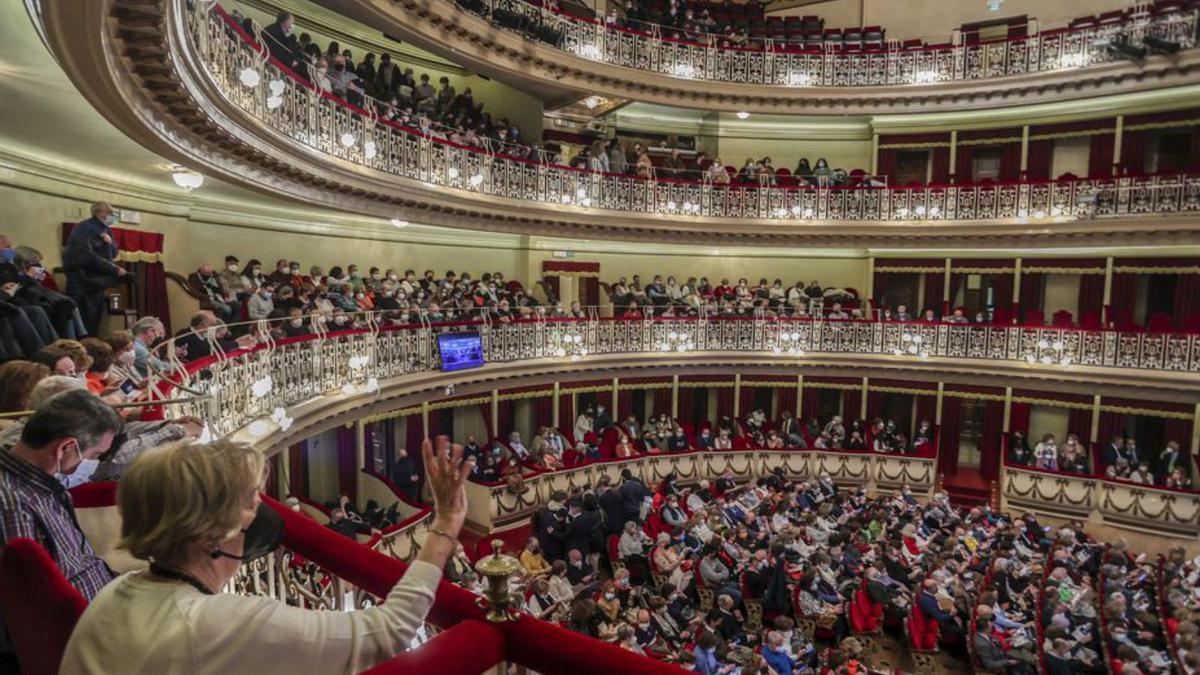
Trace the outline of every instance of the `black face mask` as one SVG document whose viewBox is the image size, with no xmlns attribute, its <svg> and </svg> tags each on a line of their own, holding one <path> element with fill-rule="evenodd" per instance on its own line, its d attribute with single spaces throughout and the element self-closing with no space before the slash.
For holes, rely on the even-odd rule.
<svg viewBox="0 0 1200 675">
<path fill-rule="evenodd" d="M 228 553 L 217 548 L 210 553 L 214 559 L 224 557 L 239 560 L 244 563 L 254 561 L 267 555 L 279 547 L 284 531 L 284 522 L 281 516 L 273 509 L 264 503 L 260 503 L 255 517 L 249 526 L 243 530 L 244 538 L 243 552 L 241 556 Z"/>
</svg>

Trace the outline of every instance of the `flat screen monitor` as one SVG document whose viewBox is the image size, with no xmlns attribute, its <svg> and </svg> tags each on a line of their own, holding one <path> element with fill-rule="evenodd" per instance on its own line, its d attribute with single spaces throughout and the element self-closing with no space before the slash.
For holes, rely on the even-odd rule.
<svg viewBox="0 0 1200 675">
<path fill-rule="evenodd" d="M 443 371 L 455 371 L 483 366 L 484 361 L 481 339 L 479 333 L 453 333 L 438 335 L 438 345 Z"/>
</svg>

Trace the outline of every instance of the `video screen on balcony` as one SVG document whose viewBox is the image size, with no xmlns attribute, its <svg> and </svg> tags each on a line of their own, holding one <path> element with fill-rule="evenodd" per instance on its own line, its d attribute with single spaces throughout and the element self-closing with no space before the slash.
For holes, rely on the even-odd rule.
<svg viewBox="0 0 1200 675">
<path fill-rule="evenodd" d="M 482 366 L 484 362 L 481 339 L 479 333 L 455 333 L 438 335 L 438 343 L 443 371 L 454 371 L 478 367 Z"/>
</svg>

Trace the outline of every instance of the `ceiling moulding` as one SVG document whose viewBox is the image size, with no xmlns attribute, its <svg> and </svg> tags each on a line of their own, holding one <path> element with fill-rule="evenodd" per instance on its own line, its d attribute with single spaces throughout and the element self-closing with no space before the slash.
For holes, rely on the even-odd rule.
<svg viewBox="0 0 1200 675">
<path fill-rule="evenodd" d="M 1192 213 L 1042 224 L 1025 222 L 1020 218 L 940 221 L 818 220 L 806 221 L 743 217 L 686 216 L 592 208 L 497 196 L 467 189 L 439 187 L 327 154 L 301 143 L 249 113 L 227 98 L 209 73 L 212 67 L 191 47 L 184 0 L 141 0 L 138 4 L 114 6 L 104 2 L 78 4 L 73 0 L 43 0 L 45 30 L 60 64 L 82 94 L 112 125 L 157 155 L 224 182 L 256 190 L 277 199 L 388 220 L 395 218 L 437 227 L 474 229 L 494 233 L 637 242 L 664 242 L 729 246 L 796 245 L 827 247 L 925 246 L 929 249 L 1036 245 L 1116 245 L 1158 243 L 1194 243 L 1200 220 Z"/>
<path fill-rule="evenodd" d="M 859 87 L 786 87 L 687 79 L 597 62 L 523 37 L 493 25 L 455 5 L 451 0 L 316 0 L 321 5 L 360 22 L 404 38 L 433 53 L 443 54 L 467 67 L 526 90 L 563 90 L 684 107 L 734 112 L 839 115 L 921 112 L 934 108 L 947 111 L 967 111 L 1059 100 L 1073 100 L 1118 92 L 1143 91 L 1194 83 L 1200 70 L 1200 49 L 1184 50 L 1172 56 L 1151 56 L 1139 63 L 1117 61 L 1076 69 L 1017 76 L 948 82 L 917 86 Z"/>
</svg>

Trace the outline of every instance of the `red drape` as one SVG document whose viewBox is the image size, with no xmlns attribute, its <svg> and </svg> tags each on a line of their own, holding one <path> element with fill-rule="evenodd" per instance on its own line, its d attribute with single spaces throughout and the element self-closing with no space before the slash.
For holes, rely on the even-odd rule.
<svg viewBox="0 0 1200 675">
<path fill-rule="evenodd" d="M 1007 143 L 1001 146 L 999 170 L 999 178 L 1003 181 L 1015 181 L 1020 179 L 1020 167 L 1021 145 L 1018 141 L 1017 143 Z"/>
<path fill-rule="evenodd" d="M 616 415 L 621 421 L 631 414 L 640 420 L 643 416 L 642 411 L 637 411 L 633 410 L 633 395 L 634 391 L 630 389 L 621 389 L 618 393 L 618 402 Z"/>
<path fill-rule="evenodd" d="M 600 290 L 598 278 L 592 277 L 581 277 L 580 280 L 580 301 L 585 306 L 598 306 L 600 303 Z"/>
<path fill-rule="evenodd" d="M 952 475 L 956 474 L 961 427 L 961 420 L 962 398 L 948 396 L 943 398 L 942 411 L 942 417 L 940 427 L 940 445 L 938 459 L 938 471 L 944 475 Z"/>
<path fill-rule="evenodd" d="M 653 410 L 655 415 L 666 413 L 669 417 L 671 413 L 672 393 L 672 389 L 668 387 L 653 390 Z"/>
<path fill-rule="evenodd" d="M 1001 436 L 1003 432 L 1003 411 L 1004 403 L 1000 401 L 986 401 L 979 445 L 980 457 L 980 474 L 985 480 L 998 479 L 1001 460 Z"/>
<path fill-rule="evenodd" d="M 744 417 L 754 410 L 755 406 L 755 401 L 756 387 L 742 386 L 739 390 L 739 400 L 738 404 L 740 417 Z"/>
<path fill-rule="evenodd" d="M 559 398 L 559 428 L 570 430 L 574 428 L 576 413 L 574 406 L 574 395 L 569 393 L 560 393 Z M 578 443 L 583 439 L 573 439 Z"/>
<path fill-rule="evenodd" d="M 357 504 L 357 477 L 358 471 L 356 433 L 354 426 L 342 426 L 337 428 L 336 438 L 337 466 L 339 494 L 348 496 L 352 504 Z"/>
<path fill-rule="evenodd" d="M 820 390 L 814 387 L 805 387 L 803 391 L 801 415 L 805 420 L 818 417 L 820 412 Z"/>
<path fill-rule="evenodd" d="M 677 419 L 681 422 L 694 424 L 698 421 L 694 418 L 695 396 L 695 387 L 679 387 L 678 404 L 678 412 Z"/>
<path fill-rule="evenodd" d="M 1176 326 L 1181 329 L 1187 325 L 1189 318 L 1200 314 L 1200 274 L 1178 274 L 1176 282 L 1173 306 L 1173 313 L 1176 320 Z"/>
<path fill-rule="evenodd" d="M 515 422 L 515 400 L 499 400 L 497 407 L 497 416 L 499 427 L 500 428 L 494 431 L 494 435 L 502 437 L 506 439 L 509 433 L 514 430 Z"/>
<path fill-rule="evenodd" d="M 936 395 L 916 395 L 916 416 L 915 423 L 919 426 L 920 422 L 926 420 L 933 424 L 936 416 Z"/>
<path fill-rule="evenodd" d="M 1069 412 L 1067 430 L 1069 434 L 1075 434 L 1086 447 L 1090 447 L 1090 443 L 1099 439 L 1091 439 L 1092 411 L 1078 408 L 1070 408 Z"/>
<path fill-rule="evenodd" d="M 775 414 L 777 419 L 781 416 L 783 411 L 795 414 L 797 399 L 797 390 L 795 386 L 782 386 L 775 388 L 775 397 L 776 409 Z"/>
<path fill-rule="evenodd" d="M 921 309 L 932 309 L 936 312 L 941 312 L 944 308 L 943 298 L 945 286 L 944 272 L 927 272 L 922 274 L 924 291 L 924 307 Z"/>
<path fill-rule="evenodd" d="M 1090 144 L 1088 170 L 1088 178 L 1103 178 L 1112 176 L 1113 165 L 1112 161 L 1115 142 L 1115 134 L 1092 134 Z"/>
<path fill-rule="evenodd" d="M 1150 130 L 1126 131 L 1122 133 L 1121 159 L 1120 164 L 1122 175 L 1135 175 L 1144 173 L 1147 147 Z"/>
<path fill-rule="evenodd" d="M 1103 297 L 1105 282 L 1104 274 L 1082 274 L 1080 281 L 1078 299 L 1078 313 L 1077 318 L 1082 322 L 1084 316 L 1090 313 L 1099 317 L 1103 308 Z"/>
<path fill-rule="evenodd" d="M 734 400 L 734 388 L 731 386 L 727 387 L 721 387 L 715 388 L 717 401 L 716 412 L 718 416 L 728 415 L 733 416 Z"/>
<path fill-rule="evenodd" d="M 1050 139 L 1030 140 L 1028 147 L 1026 178 L 1030 180 L 1049 180 L 1051 176 L 1054 140 Z"/>
<path fill-rule="evenodd" d="M 553 425 L 553 395 L 539 397 L 534 401 L 535 411 L 535 422 L 538 427 L 547 427 Z"/>
<path fill-rule="evenodd" d="M 1013 303 L 1015 274 L 1010 273 L 990 274 L 993 293 L 993 308 L 1000 311 L 997 318 L 1010 317 Z"/>
<path fill-rule="evenodd" d="M 1009 428 L 1011 432 L 1019 431 L 1028 437 L 1031 412 L 1031 404 L 1014 402 L 1011 406 Z"/>
<path fill-rule="evenodd" d="M 305 440 L 290 446 L 289 451 L 289 481 L 288 490 L 291 495 L 305 498 L 309 497 L 308 480 L 308 441 Z"/>
<path fill-rule="evenodd" d="M 954 171 L 955 182 L 959 184 L 970 183 L 973 179 L 972 164 L 972 146 L 965 146 L 959 145 L 956 151 L 956 159 Z"/>
<path fill-rule="evenodd" d="M 1180 453 L 1190 455 L 1190 447 L 1193 425 L 1193 420 L 1187 419 L 1165 418 L 1163 422 L 1163 445 L 1170 441 L 1174 441 L 1180 444 Z M 1191 466 L 1189 461 L 1185 466 Z"/>
<path fill-rule="evenodd" d="M 1097 432 L 1099 443 L 1106 443 L 1114 436 L 1121 437 L 1125 437 L 1126 423 L 1126 419 L 1124 414 L 1104 411 L 1100 415 L 1100 419 Z"/>
<path fill-rule="evenodd" d="M 268 470 L 264 491 L 273 497 L 278 498 L 283 496 L 279 494 L 280 484 L 279 479 L 280 457 L 279 453 L 270 457 L 267 462 Z"/>
<path fill-rule="evenodd" d="M 873 419 L 876 417 L 882 417 L 884 413 L 885 398 L 886 394 L 883 392 L 869 390 L 867 401 L 867 419 Z"/>
<path fill-rule="evenodd" d="M 1136 274 L 1128 273 L 1114 273 L 1112 277 L 1112 284 L 1109 309 L 1107 321 L 1119 329 L 1133 327 L 1133 317 L 1138 285 Z"/>
<path fill-rule="evenodd" d="M 154 316 L 161 320 L 167 333 L 171 335 L 170 313 L 167 298 L 165 270 L 162 261 L 136 261 L 117 261 L 130 272 L 135 280 L 130 290 L 130 306 L 141 316 Z M 122 254 L 141 253 L 160 258 L 163 252 L 164 234 L 123 228 L 112 228 L 114 243 Z M 62 226 L 63 244 L 77 223 L 72 222 L 64 222 Z"/>
<path fill-rule="evenodd" d="M 853 420 L 861 419 L 862 393 L 860 388 L 847 389 L 842 391 L 842 416 L 847 423 Z"/>
<path fill-rule="evenodd" d="M 1037 272 L 1023 272 L 1021 276 L 1019 308 L 1022 314 L 1019 318 L 1023 321 L 1027 321 L 1027 313 L 1031 310 L 1042 310 L 1044 301 L 1045 275 Z"/>
<path fill-rule="evenodd" d="M 934 184 L 945 184 L 949 182 L 950 170 L 949 162 L 950 150 L 949 146 L 940 146 L 932 149 L 931 156 L 931 161 L 930 182 Z"/>
<path fill-rule="evenodd" d="M 887 176 L 889 184 L 894 184 L 897 160 L 897 150 L 890 148 L 881 148 L 877 150 L 876 175 L 881 176 Z"/>
</svg>

